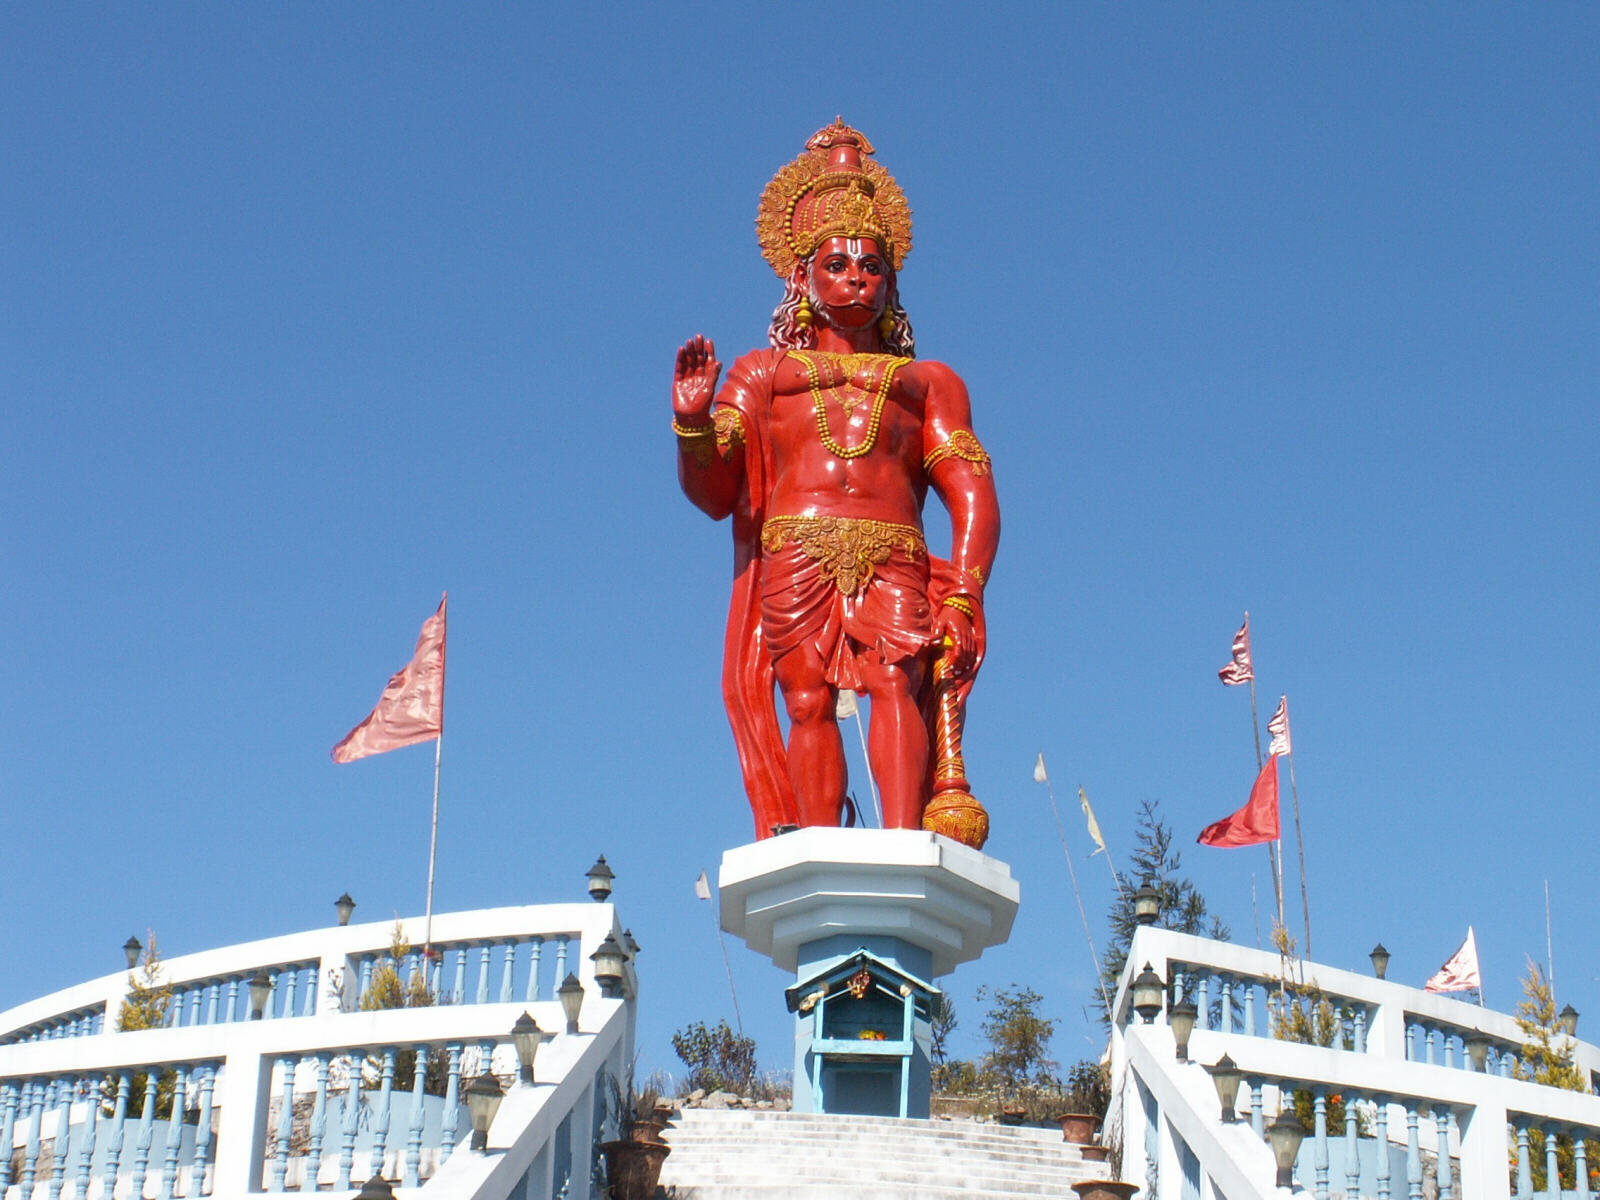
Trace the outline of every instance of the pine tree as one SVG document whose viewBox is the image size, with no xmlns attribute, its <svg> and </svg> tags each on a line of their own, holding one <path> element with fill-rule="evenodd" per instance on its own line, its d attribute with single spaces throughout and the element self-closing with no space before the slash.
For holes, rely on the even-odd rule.
<svg viewBox="0 0 1600 1200">
<path fill-rule="evenodd" d="M 1514 1019 L 1525 1038 L 1514 1069 L 1514 1077 L 1577 1092 L 1588 1092 L 1582 1071 L 1574 1062 L 1575 1041 L 1566 1035 L 1555 1004 L 1552 985 L 1536 963 L 1527 959 L 1528 972 L 1522 981 L 1524 999 L 1518 1003 Z M 1529 1131 L 1529 1146 L 1534 1189 L 1542 1194 L 1547 1188 L 1545 1133 L 1535 1127 Z M 1563 1179 L 1575 1179 L 1575 1152 L 1571 1136 L 1562 1133 L 1557 1140 L 1557 1165 Z M 1508 1147 L 1514 1188 L 1517 1168 L 1517 1147 L 1514 1137 Z M 1589 1172 L 1591 1192 L 1600 1184 L 1600 1162 L 1592 1162 Z"/>
<path fill-rule="evenodd" d="M 1172 831 L 1160 815 L 1158 801 L 1144 800 L 1141 805 L 1135 831 L 1136 847 L 1129 856 L 1123 875 L 1126 886 L 1113 901 L 1108 914 L 1111 937 L 1101 964 L 1106 996 L 1114 997 L 1136 928 L 1132 890 L 1148 882 L 1161 893 L 1161 910 L 1156 926 L 1225 941 L 1231 937 L 1227 926 L 1209 913 L 1204 899 L 1192 881 L 1179 875 L 1181 856 L 1172 849 Z M 1110 1024 L 1110 1015 L 1098 990 L 1093 1000 L 1102 1024 Z"/>
</svg>

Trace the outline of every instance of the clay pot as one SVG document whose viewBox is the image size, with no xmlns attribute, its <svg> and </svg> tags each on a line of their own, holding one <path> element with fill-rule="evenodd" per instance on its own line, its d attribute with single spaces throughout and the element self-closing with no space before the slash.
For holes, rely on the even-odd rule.
<svg viewBox="0 0 1600 1200">
<path fill-rule="evenodd" d="M 1079 1144 L 1079 1150 L 1081 1159 L 1086 1162 L 1102 1163 L 1109 1160 L 1110 1149 L 1104 1146 L 1088 1144 Z"/>
<path fill-rule="evenodd" d="M 1002 1105 L 999 1114 L 999 1120 L 1002 1125 L 1013 1126 L 1020 1126 L 1025 1122 L 1027 1115 L 1027 1110 L 1024 1106 Z"/>
<path fill-rule="evenodd" d="M 1064 1113 L 1056 1117 L 1061 1128 L 1064 1141 L 1081 1145 L 1093 1144 L 1100 1118 L 1094 1114 L 1078 1113 Z"/>
<path fill-rule="evenodd" d="M 658 1115 L 655 1119 L 636 1119 L 628 1133 L 629 1139 L 635 1142 L 650 1144 L 662 1144 L 661 1133 L 666 1124 L 666 1120 Z"/>
<path fill-rule="evenodd" d="M 1114 1180 L 1092 1179 L 1071 1184 L 1081 1200 L 1130 1200 L 1140 1190 L 1135 1184 Z"/>
<path fill-rule="evenodd" d="M 610 1200 L 653 1200 L 664 1160 L 671 1148 L 663 1143 L 626 1139 L 602 1143 L 600 1149 L 605 1154 Z"/>
</svg>

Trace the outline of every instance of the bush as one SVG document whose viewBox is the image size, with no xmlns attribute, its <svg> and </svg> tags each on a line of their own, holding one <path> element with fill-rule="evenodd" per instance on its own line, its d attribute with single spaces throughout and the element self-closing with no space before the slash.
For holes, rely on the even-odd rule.
<svg viewBox="0 0 1600 1200">
<path fill-rule="evenodd" d="M 756 1047 L 754 1039 L 734 1032 L 723 1019 L 715 1028 L 709 1028 L 701 1021 L 675 1033 L 671 1040 L 674 1051 L 690 1070 L 684 1084 L 691 1091 L 698 1089 L 709 1091 L 724 1090 L 744 1095 L 756 1082 Z"/>
</svg>

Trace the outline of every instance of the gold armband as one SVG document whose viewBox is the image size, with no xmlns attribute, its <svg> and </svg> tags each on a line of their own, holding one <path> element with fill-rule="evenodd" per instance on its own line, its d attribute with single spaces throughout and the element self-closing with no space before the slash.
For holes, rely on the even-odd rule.
<svg viewBox="0 0 1600 1200">
<path fill-rule="evenodd" d="M 715 432 L 714 424 L 708 421 L 705 425 L 688 426 L 681 424 L 675 417 L 672 421 L 672 430 L 678 437 L 686 439 L 693 439 L 711 435 Z"/>
<path fill-rule="evenodd" d="M 972 599 L 966 596 L 957 594 L 946 597 L 942 602 L 943 606 L 947 606 L 965 614 L 970 620 L 977 621 L 977 611 Z"/>
<path fill-rule="evenodd" d="M 745 433 L 741 413 L 735 408 L 723 407 L 717 409 L 713 415 L 713 423 L 718 451 L 726 458 L 734 448 L 745 445 Z"/>
<path fill-rule="evenodd" d="M 991 469 L 991 459 L 971 430 L 957 429 L 952 432 L 944 443 L 928 453 L 923 460 L 924 471 L 930 471 L 939 463 L 951 457 L 959 458 L 971 464 L 974 475 L 987 475 Z"/>
</svg>

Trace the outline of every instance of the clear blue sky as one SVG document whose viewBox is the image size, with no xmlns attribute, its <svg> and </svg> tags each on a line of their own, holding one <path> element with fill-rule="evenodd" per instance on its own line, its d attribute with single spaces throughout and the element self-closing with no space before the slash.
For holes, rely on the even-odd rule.
<svg viewBox="0 0 1600 1200">
<path fill-rule="evenodd" d="M 597 852 L 615 864 L 621 910 L 644 947 L 646 1064 L 669 1065 L 672 1029 L 732 1014 L 710 917 L 690 883 L 750 830 L 716 679 L 730 545 L 677 491 L 667 405 L 672 351 L 698 330 L 731 355 L 760 343 L 779 289 L 753 242 L 755 201 L 770 175 L 838 112 L 869 134 L 916 209 L 915 248 L 900 279 L 922 353 L 963 373 L 1001 485 L 1006 530 L 990 594 L 991 656 L 971 704 L 967 762 L 1025 898 L 1012 942 L 947 981 L 964 1018 L 958 1053 L 976 1050 L 977 985 L 1025 982 L 1044 994 L 1062 1061 L 1099 1050 L 1083 1012 L 1094 978 L 1034 756 L 1044 750 L 1063 802 L 1083 782 L 1120 859 L 1140 800 L 1156 797 L 1182 842 L 1242 803 L 1255 768 L 1246 694 L 1215 679 L 1242 610 L 1251 609 L 1263 706 L 1291 694 L 1317 957 L 1354 967 L 1381 938 L 1399 978 L 1420 982 L 1477 926 L 1491 1004 L 1510 1004 L 1525 954 L 1544 955 L 1543 880 L 1550 880 L 1558 998 L 1600 1018 L 1591 882 L 1600 753 L 1596 436 L 1600 11 L 1591 5 L 856 5 L 832 40 L 795 7 L 8 4 L 0 14 L 0 505 L 0 613 L 12 647 L 0 705 L 4 1006 L 118 966 L 122 940 L 153 927 L 172 954 L 323 924 L 346 888 L 369 919 L 422 909 L 431 753 L 418 748 L 336 768 L 327 749 L 369 709 L 446 587 L 452 600 L 438 901 L 443 910 L 577 897 Z M 1187 849 L 1184 864 L 1240 940 L 1254 941 L 1250 886 L 1268 892 L 1262 851 Z M 745 1021 L 772 1066 L 789 1058 L 778 970 L 732 945 Z M 1096 861 L 1079 867 L 1099 939 L 1111 883 Z"/>
</svg>

